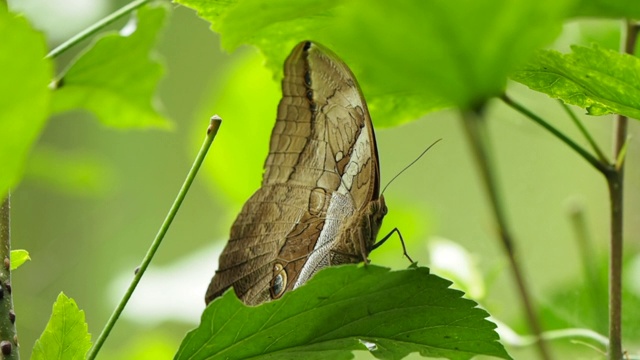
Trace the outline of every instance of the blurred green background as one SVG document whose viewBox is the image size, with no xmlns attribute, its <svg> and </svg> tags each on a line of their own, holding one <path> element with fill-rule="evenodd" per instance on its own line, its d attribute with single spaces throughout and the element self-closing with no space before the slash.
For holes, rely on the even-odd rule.
<svg viewBox="0 0 640 360">
<path fill-rule="evenodd" d="M 195 326 L 204 304 L 203 297 L 233 219 L 248 196 L 258 187 L 279 97 L 279 86 L 254 49 L 243 48 L 231 55 L 220 50 L 219 37 L 191 10 L 176 5 L 157 49 L 168 69 L 158 93 L 166 113 L 174 122 L 173 131 L 118 131 L 101 126 L 89 113 L 74 113 L 51 119 L 34 152 L 25 178 L 12 195 L 13 247 L 28 249 L 33 260 L 14 273 L 13 285 L 22 353 L 25 357 L 49 318 L 52 303 L 61 290 L 76 301 L 85 314 L 94 341 L 144 254 L 181 185 L 202 140 L 209 116 L 217 113 L 225 120 L 204 166 L 166 238 L 129 309 L 106 344 L 103 358 L 126 359 L 170 359 L 186 331 Z M 467 248 L 483 276 L 487 290 L 479 301 L 494 317 L 525 334 L 526 328 L 512 281 L 457 113 L 443 110 L 402 126 L 376 129 L 383 185 L 437 138 L 444 140 L 390 186 L 385 195 L 390 210 L 380 234 L 399 226 L 405 238 L 410 255 L 422 265 L 432 265 L 427 246 L 431 238 L 447 238 Z M 591 261 L 601 264 L 607 252 L 608 198 L 605 180 L 577 155 L 539 127 L 497 101 L 490 104 L 487 118 L 501 187 L 516 238 L 519 255 L 537 303 L 552 308 L 557 293 L 585 280 L 568 209 L 577 207 L 585 211 L 589 234 L 599 255 Z M 35 25 L 47 33 L 52 48 L 91 23 L 126 3 L 122 1 L 46 1 L 9 1 L 12 7 L 24 10 Z M 597 43 L 618 49 L 620 23 L 613 21 L 577 21 L 567 24 L 554 47 L 567 52 L 569 43 Z M 626 253 L 633 254 L 637 247 L 640 171 L 638 142 L 630 142 L 626 178 Z M 586 146 L 585 142 L 555 101 L 513 84 L 508 92 Z M 399 242 L 393 238 L 370 256 L 373 263 L 396 268 L 407 267 Z M 610 148 L 611 117 L 581 117 L 603 148 Z M 572 354 L 579 358 L 599 358 L 598 353 L 584 346 L 559 341 L 554 343 L 557 354 Z M 516 359 L 535 358 L 535 349 L 508 349 Z M 86 42 L 58 60 L 57 65 L 60 72 Z M 581 317 L 579 313 L 555 315 L 568 321 Z M 640 285 L 640 269 L 626 280 Z M 637 138 L 638 128 L 632 119 L 629 132 Z M 629 317 L 638 317 L 637 309 L 627 307 Z M 124 20 L 111 26 L 118 30 Z"/>
</svg>

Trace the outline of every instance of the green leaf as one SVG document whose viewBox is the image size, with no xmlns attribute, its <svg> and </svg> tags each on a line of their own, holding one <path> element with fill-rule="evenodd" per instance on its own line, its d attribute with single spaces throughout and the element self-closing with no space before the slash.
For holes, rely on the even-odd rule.
<svg viewBox="0 0 640 360">
<path fill-rule="evenodd" d="M 200 16 L 211 22 L 213 29 L 221 34 L 223 46 L 229 51 L 245 43 L 257 46 L 266 56 L 269 67 L 279 76 L 284 60 L 295 44 L 306 39 L 318 41 L 336 52 L 353 70 L 361 85 L 376 124 L 395 124 L 413 119 L 427 112 L 448 106 L 473 107 L 503 91 L 509 72 L 526 60 L 535 49 L 551 41 L 560 30 L 562 22 L 572 7 L 574 0 L 461 0 L 457 1 L 437 0 L 428 1 L 414 0 L 400 2 L 355 0 L 303 0 L 294 2 L 283 0 L 263 1 L 255 0 L 219 1 L 177 0 L 182 4 L 196 9 Z"/>
<path fill-rule="evenodd" d="M 29 255 L 28 251 L 22 249 L 18 249 L 16 250 L 11 250 L 10 255 L 11 259 L 10 264 L 10 270 L 12 271 L 18 268 L 27 261 L 31 259 Z"/>
<path fill-rule="evenodd" d="M 171 123 L 158 112 L 159 104 L 153 96 L 159 80 L 164 72 L 153 49 L 157 34 L 163 26 L 168 7 L 162 2 L 140 8 L 137 13 L 137 24 L 132 20 L 121 32 L 127 34 L 110 33 L 99 38 L 89 49 L 79 56 L 58 82 L 58 88 L 54 94 L 53 111 L 60 112 L 78 109 L 85 109 L 94 113 L 104 125 L 119 128 L 139 128 L 150 127 L 169 128 Z M 127 33 L 134 25 L 136 30 L 131 34 Z"/>
<path fill-rule="evenodd" d="M 627 54 L 622 54 L 596 46 L 592 48 L 577 46 L 573 46 L 571 54 L 564 54 L 551 50 L 540 50 L 529 63 L 512 74 L 512 78 L 534 90 L 544 93 L 551 97 L 560 99 L 566 103 L 585 108 L 590 115 L 620 114 L 640 120 L 640 59 Z"/>
<path fill-rule="evenodd" d="M 610 18 L 640 18 L 640 2 L 636 0 L 581 0 L 575 7 L 575 16 L 580 17 L 589 16 L 587 17 Z"/>
<path fill-rule="evenodd" d="M 35 343 L 31 359 L 34 360 L 57 360 L 55 359 L 66 360 L 84 359 L 91 346 L 91 336 L 88 332 L 88 328 L 85 319 L 84 311 L 79 310 L 74 300 L 61 293 L 54 304 L 52 315 L 43 333 Z"/>
<path fill-rule="evenodd" d="M 174 359 L 352 359 L 352 350 L 366 350 L 364 342 L 376 347 L 371 353 L 380 359 L 400 359 L 412 352 L 418 352 L 425 356 L 459 359 L 469 359 L 478 353 L 510 359 L 494 331 L 495 325 L 485 319 L 488 315 L 485 311 L 476 307 L 476 303 L 461 297 L 462 292 L 448 288 L 450 282 L 430 274 L 428 269 L 416 267 L 401 271 L 394 271 L 376 266 L 349 266 L 329 267 L 316 275 L 307 284 L 275 301 L 252 307 L 244 306 L 231 290 L 208 306 L 203 314 L 200 326 L 186 336 Z"/>
<path fill-rule="evenodd" d="M 25 18 L 9 13 L 4 5 L 0 4 L 0 72 L 0 149 L 0 199 L 4 198 L 9 190 L 18 183 L 22 175 L 25 161 L 32 146 L 42 131 L 49 114 L 50 98 L 50 92 L 48 85 L 52 77 L 52 64 L 44 58 L 47 50 L 46 42 L 44 36 L 32 28 Z"/>
</svg>

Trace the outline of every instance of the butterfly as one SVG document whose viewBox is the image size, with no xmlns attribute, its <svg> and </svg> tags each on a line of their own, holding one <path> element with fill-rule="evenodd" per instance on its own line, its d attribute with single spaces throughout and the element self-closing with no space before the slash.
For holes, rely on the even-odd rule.
<svg viewBox="0 0 640 360">
<path fill-rule="evenodd" d="M 379 160 L 373 126 L 366 103 L 355 77 L 346 64 L 328 49 L 314 42 L 304 41 L 296 46 L 285 61 L 282 85 L 283 96 L 278 106 L 277 119 L 271 135 L 269 153 L 265 163 L 262 184 L 246 203 L 232 226 L 229 240 L 219 258 L 219 267 L 209 285 L 205 299 L 208 304 L 232 286 L 239 299 L 248 305 L 255 305 L 278 298 L 308 281 L 316 272 L 327 266 L 368 261 L 368 254 L 372 249 L 387 208 L 380 192 Z"/>
</svg>

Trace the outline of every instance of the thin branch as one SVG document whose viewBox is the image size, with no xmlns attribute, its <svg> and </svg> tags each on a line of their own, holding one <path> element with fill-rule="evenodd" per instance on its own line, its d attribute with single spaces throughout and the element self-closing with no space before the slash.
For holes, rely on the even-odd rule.
<svg viewBox="0 0 640 360">
<path fill-rule="evenodd" d="M 73 46 L 88 38 L 96 33 L 106 26 L 121 18 L 150 1 L 151 0 L 135 0 L 100 20 L 55 48 L 46 55 L 46 58 L 55 58 Z"/>
<path fill-rule="evenodd" d="M 558 100 L 560 104 L 589 143 L 596 154 L 602 163 L 610 163 L 606 156 L 599 147 L 593 138 L 584 125 L 576 115 L 567 104 L 560 100 Z"/>
<path fill-rule="evenodd" d="M 17 337 L 17 331 L 15 325 L 15 314 L 13 306 L 11 287 L 10 257 L 11 245 L 10 220 L 10 194 L 7 195 L 0 206 L 0 258 L 3 264 L 0 268 L 0 352 L 2 355 L 2 359 L 9 359 L 16 360 L 20 358 Z"/>
<path fill-rule="evenodd" d="M 605 174 L 610 171 L 609 167 L 601 162 L 579 145 L 565 135 L 543 119 L 509 97 L 505 93 L 501 98 L 505 103 L 537 123 L 546 129 L 575 151 L 584 159 L 603 174 Z"/>
<path fill-rule="evenodd" d="M 611 204 L 610 254 L 609 273 L 609 334 L 610 344 L 608 354 L 608 360 L 619 360 L 623 358 L 622 341 L 621 337 L 622 329 L 622 296 L 621 292 L 622 284 L 623 228 L 624 161 L 607 177 Z M 620 153 L 624 150 L 627 137 L 628 118 L 617 114 L 614 125 L 613 159 L 621 159 Z M 623 45 L 623 53 L 634 54 L 637 37 L 640 27 L 627 19 L 625 41 Z"/>
<path fill-rule="evenodd" d="M 491 157 L 488 151 L 488 143 L 482 122 L 482 116 L 472 111 L 467 110 L 462 112 L 462 118 L 465 130 L 479 169 L 485 189 L 489 198 L 497 225 L 499 234 L 513 274 L 527 319 L 532 332 L 538 340 L 536 344 L 542 359 L 547 360 L 551 359 L 545 340 L 541 335 L 541 329 L 524 276 L 516 255 L 513 239 L 500 196 Z"/>
<path fill-rule="evenodd" d="M 146 254 L 140 266 L 136 271 L 133 279 L 129 287 L 117 307 L 114 311 L 87 357 L 88 360 L 93 360 L 96 356 L 106 340 L 137 286 L 149 265 L 178 211 L 205 157 L 208 150 L 216 135 L 221 124 L 221 118 L 216 115 L 211 118 L 211 122 L 207 130 L 207 134 L 198 154 L 178 194 L 149 249 Z"/>
</svg>

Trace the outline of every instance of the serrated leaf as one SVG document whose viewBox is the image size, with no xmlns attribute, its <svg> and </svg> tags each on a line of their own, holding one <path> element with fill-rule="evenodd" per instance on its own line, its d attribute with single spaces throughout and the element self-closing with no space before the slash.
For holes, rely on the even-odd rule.
<svg viewBox="0 0 640 360">
<path fill-rule="evenodd" d="M 74 300 L 69 298 L 61 292 L 54 304 L 51 317 L 43 333 L 35 343 L 31 359 L 34 360 L 79 360 L 84 359 L 91 346 L 91 336 L 88 332 L 88 328 L 85 319 L 84 311 L 79 310 Z"/>
<path fill-rule="evenodd" d="M 575 7 L 575 16 L 581 17 L 585 16 L 601 18 L 640 18 L 640 2 L 636 0 L 581 0 Z"/>
<path fill-rule="evenodd" d="M 51 79 L 53 68 L 51 62 L 45 59 L 47 48 L 44 36 L 32 28 L 25 18 L 7 12 L 6 5 L 0 5 L 0 73 L 0 138 L 0 199 L 4 198 L 9 190 L 18 183 L 22 175 L 25 161 L 32 146 L 40 134 L 48 118 L 50 102 L 50 92 L 48 85 Z"/>
<path fill-rule="evenodd" d="M 532 89 L 546 94 L 551 97 L 560 99 L 566 103 L 582 107 L 591 115 L 620 114 L 640 120 L 640 59 L 627 54 L 623 54 L 596 46 L 591 48 L 578 46 L 572 46 L 572 53 L 564 54 L 551 50 L 540 50 L 529 63 L 512 74 L 512 79 L 522 83 Z"/>
<path fill-rule="evenodd" d="M 257 46 L 265 55 L 270 68 L 280 75 L 283 61 L 295 44 L 306 39 L 317 41 L 332 49 L 351 67 L 360 83 L 376 124 L 395 124 L 414 119 L 427 112 L 449 106 L 472 107 L 503 91 L 509 71 L 527 59 L 533 50 L 551 41 L 561 28 L 562 21 L 572 8 L 573 0 L 544 0 L 540 1 L 518 0 L 464 0 L 456 1 L 438 0 L 428 1 L 414 0 L 401 2 L 354 0 L 341 1 L 333 0 L 270 1 L 250 0 L 223 1 L 177 0 L 177 2 L 196 9 L 200 16 L 211 22 L 213 29 L 221 34 L 222 44 L 229 51 L 245 43 Z"/>
<path fill-rule="evenodd" d="M 138 9 L 136 18 L 126 26 L 121 33 L 109 33 L 98 38 L 90 48 L 79 56 L 62 77 L 54 94 L 53 109 L 58 112 L 80 109 L 91 111 L 105 125 L 118 128 L 170 127 L 170 122 L 158 112 L 159 105 L 154 95 L 157 84 L 163 73 L 163 69 L 153 50 L 157 35 L 163 26 L 168 7 L 163 3 L 155 3 Z M 136 26 L 134 33 L 128 33 L 132 26 Z"/>
<path fill-rule="evenodd" d="M 10 270 L 12 271 L 18 268 L 26 262 L 26 261 L 31 260 L 28 251 L 20 249 L 16 249 L 18 250 L 11 250 L 10 254 L 11 258 L 10 265 Z"/>
<path fill-rule="evenodd" d="M 376 266 L 350 266 L 331 267 L 320 272 L 305 285 L 275 301 L 252 307 L 244 306 L 231 290 L 209 305 L 203 314 L 200 326 L 186 336 L 174 359 L 352 359 L 352 350 L 367 350 L 362 341 L 376 345 L 372 354 L 381 359 L 400 359 L 412 352 L 418 352 L 425 356 L 459 359 L 469 359 L 477 354 L 491 355 L 506 359 L 510 358 L 498 340 L 494 324 L 485 319 L 489 315 L 472 301 L 462 298 L 462 292 L 448 288 L 450 282 L 430 274 L 428 269 L 416 267 L 399 272 Z"/>
</svg>

